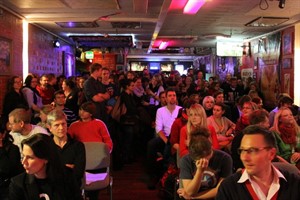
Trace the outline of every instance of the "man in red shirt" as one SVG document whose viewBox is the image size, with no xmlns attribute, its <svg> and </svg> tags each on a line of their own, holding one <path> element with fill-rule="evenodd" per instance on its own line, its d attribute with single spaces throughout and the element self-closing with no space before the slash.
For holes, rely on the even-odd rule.
<svg viewBox="0 0 300 200">
<path fill-rule="evenodd" d="M 55 92 L 54 88 L 49 86 L 48 83 L 48 78 L 46 74 L 43 74 L 40 79 L 40 83 L 36 88 L 40 95 L 41 96 L 43 105 L 50 104 L 52 103 L 54 96 L 54 92 Z"/>
</svg>

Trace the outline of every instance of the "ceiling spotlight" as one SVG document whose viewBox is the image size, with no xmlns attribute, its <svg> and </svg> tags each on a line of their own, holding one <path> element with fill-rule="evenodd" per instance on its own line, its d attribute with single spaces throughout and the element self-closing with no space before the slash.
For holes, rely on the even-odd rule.
<svg viewBox="0 0 300 200">
<path fill-rule="evenodd" d="M 279 0 L 279 6 L 278 4 L 279 8 L 283 9 L 285 6 L 285 0 Z"/>
<path fill-rule="evenodd" d="M 53 41 L 53 47 L 58 48 L 60 47 L 60 43 L 57 39 Z"/>
</svg>

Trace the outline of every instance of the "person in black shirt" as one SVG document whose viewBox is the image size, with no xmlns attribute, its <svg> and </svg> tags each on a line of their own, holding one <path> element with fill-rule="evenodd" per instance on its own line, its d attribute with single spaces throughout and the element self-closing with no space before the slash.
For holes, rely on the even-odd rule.
<svg viewBox="0 0 300 200">
<path fill-rule="evenodd" d="M 70 200 L 68 199 L 77 200 L 81 200 L 82 198 L 79 186 L 77 185 L 73 175 L 62 163 L 56 147 L 51 137 L 44 134 L 36 134 L 31 137 L 22 141 L 23 158 L 22 162 L 25 172 L 11 179 L 11 182 L 9 188 L 9 200 L 28 200 L 44 198 L 54 200 Z"/>
<path fill-rule="evenodd" d="M 20 161 L 20 157 L 19 148 L 11 142 L 13 141 L 12 137 L 8 134 L 6 127 L 6 122 L 3 117 L 0 120 L 0 199 L 3 200 L 7 200 L 8 198 L 8 187 L 10 182 L 10 178 L 15 176 L 19 174 L 24 171 Z"/>
</svg>

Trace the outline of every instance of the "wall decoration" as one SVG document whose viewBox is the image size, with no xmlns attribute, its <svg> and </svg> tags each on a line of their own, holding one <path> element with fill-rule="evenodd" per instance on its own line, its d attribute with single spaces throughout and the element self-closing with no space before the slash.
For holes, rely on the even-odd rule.
<svg viewBox="0 0 300 200">
<path fill-rule="evenodd" d="M 292 35 L 291 33 L 287 33 L 283 35 L 283 54 L 285 55 L 289 54 L 292 54 Z"/>
<path fill-rule="evenodd" d="M 284 91 L 282 92 L 289 94 L 290 94 L 290 83 L 291 85 L 290 80 L 290 75 L 291 74 L 287 73 L 285 74 L 284 75 Z"/>
<path fill-rule="evenodd" d="M 257 77 L 257 73 L 255 71 L 253 74 L 253 79 L 255 79 L 256 81 Z"/>
<path fill-rule="evenodd" d="M 67 52 L 63 52 L 64 65 L 63 70 L 63 74 L 67 76 L 68 77 L 73 76 L 75 73 L 75 58 L 73 54 Z"/>
<path fill-rule="evenodd" d="M 0 37 L 0 69 L 1 75 L 8 75 L 10 72 L 10 68 L 12 65 L 11 60 L 12 62 L 12 41 L 3 37 Z"/>
<path fill-rule="evenodd" d="M 292 68 L 292 58 L 286 58 L 282 60 L 282 68 L 284 69 L 288 69 Z"/>
</svg>

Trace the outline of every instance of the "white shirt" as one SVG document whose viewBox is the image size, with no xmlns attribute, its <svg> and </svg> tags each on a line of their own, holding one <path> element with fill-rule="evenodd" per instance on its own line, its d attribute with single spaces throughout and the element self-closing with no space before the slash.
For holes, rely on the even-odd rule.
<svg viewBox="0 0 300 200">
<path fill-rule="evenodd" d="M 25 136 L 20 134 L 21 133 L 10 131 L 10 135 L 13 137 L 14 141 L 13 143 L 18 146 L 20 151 L 21 156 L 22 158 L 22 152 L 21 143 L 23 140 L 28 138 L 35 134 L 40 133 L 50 135 L 45 128 L 44 128 L 40 126 L 35 125 L 31 125 L 32 127 L 32 128 L 28 135 Z"/>
<path fill-rule="evenodd" d="M 171 112 L 167 109 L 167 106 L 162 107 L 157 110 L 156 115 L 156 133 L 160 132 L 158 131 L 162 131 L 164 132 L 166 137 L 168 137 L 169 136 L 171 131 L 171 127 L 174 121 L 177 117 L 178 116 L 178 112 L 181 107 L 176 105 L 175 109 Z"/>
<path fill-rule="evenodd" d="M 243 183 L 249 180 L 253 189 L 257 196 L 260 200 L 271 200 L 271 199 L 279 190 L 280 189 L 279 178 L 283 178 L 286 182 L 287 181 L 281 172 L 272 165 L 272 169 L 274 173 L 274 177 L 271 185 L 268 192 L 268 193 L 267 197 L 260 188 L 258 184 L 252 180 L 246 170 L 245 169 L 242 175 L 238 181 L 238 183 Z"/>
</svg>

